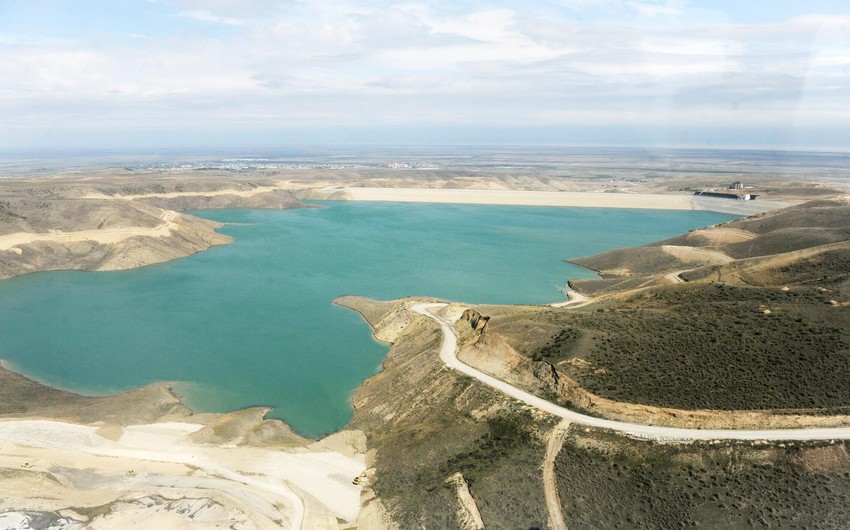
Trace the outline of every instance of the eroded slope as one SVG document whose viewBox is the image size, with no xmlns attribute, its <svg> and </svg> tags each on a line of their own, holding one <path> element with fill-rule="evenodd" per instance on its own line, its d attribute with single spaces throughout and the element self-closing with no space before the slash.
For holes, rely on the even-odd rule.
<svg viewBox="0 0 850 530">
<path fill-rule="evenodd" d="M 354 395 L 355 414 L 351 425 L 366 432 L 378 478 L 372 487 L 383 507 L 383 517 L 377 517 L 377 503 L 367 504 L 360 520 L 371 520 L 374 528 L 462 528 L 467 520 L 458 496 L 457 473 L 466 481 L 485 525 L 497 528 L 545 528 L 547 518 L 540 467 L 545 453 L 545 432 L 555 422 L 550 418 L 541 418 L 489 388 L 445 368 L 439 359 L 440 331 L 433 321 L 405 309 L 403 302 L 387 313 L 385 305 L 375 306 L 366 300 L 349 298 L 340 302 L 365 314 L 375 329 L 376 338 L 394 343 L 381 372 L 367 381 Z"/>
</svg>

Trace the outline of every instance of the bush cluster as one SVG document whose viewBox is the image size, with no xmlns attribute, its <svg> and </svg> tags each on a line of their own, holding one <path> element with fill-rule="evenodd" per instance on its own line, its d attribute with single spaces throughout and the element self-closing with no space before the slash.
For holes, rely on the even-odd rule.
<svg viewBox="0 0 850 530">
<path fill-rule="evenodd" d="M 758 409 L 842 411 L 850 407 L 850 310 L 829 306 L 830 293 L 813 288 L 782 291 L 777 288 L 741 288 L 719 285 L 662 289 L 644 292 L 614 309 L 543 314 L 537 317 L 556 329 L 525 352 L 535 360 L 545 360 L 558 366 L 591 392 L 614 400 L 685 409 Z M 562 362 L 573 358 L 584 358 L 593 369 Z"/>
<path fill-rule="evenodd" d="M 719 528 L 844 528 L 850 512 L 846 499 L 850 492 L 850 473 L 807 473 L 794 463 L 794 454 L 769 462 L 759 462 L 747 457 L 747 447 L 663 446 L 645 444 L 632 454 L 606 451 L 598 448 L 582 448 L 568 441 L 556 460 L 559 489 L 565 516 L 571 529 L 594 528 L 653 528 L 664 529 L 694 527 Z"/>
</svg>

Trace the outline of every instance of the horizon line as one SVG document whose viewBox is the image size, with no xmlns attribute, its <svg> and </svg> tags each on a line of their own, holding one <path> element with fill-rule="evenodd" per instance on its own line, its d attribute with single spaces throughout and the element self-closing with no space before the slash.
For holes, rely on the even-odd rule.
<svg viewBox="0 0 850 530">
<path fill-rule="evenodd" d="M 469 149 L 473 148 L 494 149 L 539 149 L 543 148 L 556 149 L 603 149 L 659 150 L 736 151 L 790 152 L 836 154 L 850 154 L 850 147 L 809 147 L 762 145 L 705 145 L 625 144 L 509 143 L 461 143 L 447 144 L 413 143 L 283 143 L 263 145 L 216 145 L 200 146 L 92 147 L 39 147 L 0 148 L 0 156 L 41 154 L 46 155 L 69 155 L 73 154 L 86 155 L 101 153 L 126 154 L 144 154 L 155 155 L 158 151 L 173 152 L 179 151 L 195 154 L 211 153 L 216 154 L 227 151 L 271 150 L 292 148 L 311 149 L 355 149 L 360 148 L 411 149 Z"/>
</svg>

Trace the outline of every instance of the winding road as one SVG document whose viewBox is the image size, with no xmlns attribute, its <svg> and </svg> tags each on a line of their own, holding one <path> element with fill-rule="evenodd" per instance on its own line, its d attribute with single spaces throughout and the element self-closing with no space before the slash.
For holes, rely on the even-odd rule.
<svg viewBox="0 0 850 530">
<path fill-rule="evenodd" d="M 440 351 L 440 358 L 446 366 L 471 377 L 503 393 L 538 409 L 576 424 L 612 430 L 637 438 L 661 441 L 732 440 L 771 441 L 800 441 L 850 439 L 850 427 L 794 429 L 750 430 L 693 429 L 634 424 L 588 416 L 557 405 L 480 371 L 460 361 L 457 357 L 458 346 L 457 337 L 450 322 L 435 315 L 430 310 L 448 306 L 444 303 L 420 303 L 410 307 L 413 311 L 437 322 L 442 330 L 443 339 Z"/>
</svg>

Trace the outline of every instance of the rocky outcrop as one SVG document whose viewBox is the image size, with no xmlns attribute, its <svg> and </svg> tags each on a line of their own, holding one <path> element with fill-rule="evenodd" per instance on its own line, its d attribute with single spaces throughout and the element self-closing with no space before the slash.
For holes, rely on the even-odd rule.
<svg viewBox="0 0 850 530">
<path fill-rule="evenodd" d="M 489 316 L 484 316 L 475 309 L 467 309 L 462 314 L 459 321 L 465 323 L 473 330 L 483 332 L 490 318 Z"/>
<path fill-rule="evenodd" d="M 480 333 L 474 341 L 459 342 L 461 346 L 458 355 L 459 359 L 465 363 L 493 376 L 519 386 L 540 391 L 545 390 L 545 384 L 534 375 L 535 363 L 529 358 L 518 352 L 497 334 L 493 333 Z"/>
<path fill-rule="evenodd" d="M 465 310 L 455 324 L 455 330 L 458 336 L 459 343 L 463 345 L 472 342 L 476 342 L 483 337 L 487 324 L 490 320 L 490 316 L 484 316 L 476 310 L 471 308 Z"/>
</svg>

